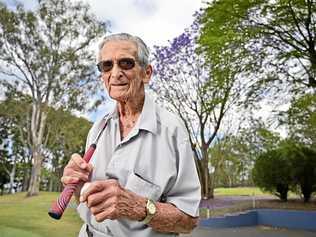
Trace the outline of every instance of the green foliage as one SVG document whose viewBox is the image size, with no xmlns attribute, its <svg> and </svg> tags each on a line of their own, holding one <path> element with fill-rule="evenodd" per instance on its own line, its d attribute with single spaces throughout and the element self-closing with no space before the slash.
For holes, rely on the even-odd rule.
<svg viewBox="0 0 316 237">
<path fill-rule="evenodd" d="M 248 169 L 252 168 L 252 160 L 249 154 L 248 146 L 244 143 L 240 137 L 234 136 L 228 136 L 219 141 L 209 149 L 209 153 L 211 164 L 215 169 L 214 172 L 214 177 L 215 187 L 229 187 L 251 185 L 251 177 L 249 177 L 250 170 Z"/>
<path fill-rule="evenodd" d="M 253 171 L 253 179 L 256 185 L 260 187 L 262 190 L 270 192 L 274 194 L 279 197 L 283 201 L 287 201 L 287 195 L 291 185 L 293 184 L 292 181 L 291 173 L 289 172 L 291 167 L 288 160 L 286 156 L 284 156 L 280 150 L 274 149 L 276 150 L 270 150 L 263 153 L 258 157 L 255 163 Z"/>
<path fill-rule="evenodd" d="M 27 141 L 27 123 L 30 104 L 27 97 L 20 95 L 20 97 L 11 98 L 0 102 L 0 128 L 2 139 L 2 142 L 0 138 L 0 153 L 2 153 L 0 163 L 0 167 L 2 164 L 3 171 L 4 171 L 3 175 L 11 176 L 14 180 L 10 180 L 12 186 L 13 182 L 20 181 L 22 184 L 24 179 L 28 176 L 27 174 L 29 171 L 30 167 L 29 163 L 31 162 L 30 155 L 30 148 Z M 8 183 L 9 179 L 5 182 Z"/>
<path fill-rule="evenodd" d="M 31 158 L 31 148 L 30 137 L 27 128 L 27 120 L 31 115 L 31 103 L 28 96 L 19 98 L 13 97 L 0 103 L 0 128 L 2 145 L 0 148 L 1 157 L 0 164 L 0 169 L 5 167 L 7 172 L 1 172 L 2 175 L 7 177 L 3 182 L 8 183 L 8 171 L 12 169 L 13 161 L 17 165 L 16 170 L 16 175 L 15 180 L 27 186 L 28 180 L 23 181 L 30 178 Z M 64 165 L 68 162 L 72 153 L 83 153 L 85 146 L 85 140 L 91 126 L 90 122 L 83 118 L 79 118 L 73 115 L 68 111 L 61 108 L 57 110 L 48 106 L 48 111 L 47 124 L 45 132 L 46 141 L 43 145 L 44 151 L 45 161 L 52 169 L 43 171 L 43 182 L 53 181 L 51 189 L 58 191 L 60 187 L 60 179 Z M 10 148 L 4 144 L 5 141 L 11 144 Z M 8 153 L 10 149 L 11 154 Z"/>
<path fill-rule="evenodd" d="M 203 25 L 199 42 L 207 51 L 207 55 L 209 56 L 211 61 L 217 58 L 221 57 L 222 53 L 231 48 L 232 46 L 241 47 L 246 39 L 249 39 L 248 35 L 241 31 L 241 23 L 243 19 L 247 17 L 249 9 L 264 1 L 245 0 L 236 2 L 237 1 L 223 0 L 217 0 L 210 3 L 205 12 L 201 20 L 201 24 Z"/>
<path fill-rule="evenodd" d="M 58 191 L 62 188 L 60 182 L 60 178 L 61 178 L 64 167 L 68 162 L 71 156 L 71 154 L 76 153 L 83 155 L 85 148 L 85 143 L 88 132 L 92 124 L 87 120 L 83 118 L 77 117 L 73 115 L 68 111 L 61 109 L 56 110 L 52 108 L 49 108 L 48 116 L 47 131 L 47 139 L 46 148 L 48 149 L 47 158 L 47 162 L 51 164 L 53 168 L 43 173 L 43 180 L 51 186 L 46 186 L 41 190 L 54 191 Z"/>
<path fill-rule="evenodd" d="M 5 158 L 9 157 L 8 146 L 8 141 L 6 140 L 8 136 L 8 124 L 9 124 L 7 119 L 0 117 L 0 195 L 2 195 L 4 190 L 4 183 L 5 185 L 8 181 L 9 183 L 9 176 L 7 172 L 7 171 L 10 167 L 10 165 L 7 159 Z M 0 110 L 1 112 L 1 108 L 0 106 Z"/>
<path fill-rule="evenodd" d="M 199 41 L 201 45 L 201 50 L 205 51 L 208 56 L 210 63 L 217 63 L 228 56 L 234 60 L 240 57 L 242 58 L 237 65 L 240 69 L 239 74 L 245 89 L 247 88 L 247 105 L 269 95 L 273 96 L 280 99 L 284 99 L 282 92 L 292 95 L 299 94 L 304 94 L 308 88 L 316 88 L 316 53 L 315 49 L 316 27 L 316 5 L 314 1 L 303 1 L 281 0 L 273 1 L 251 0 L 232 1 L 228 0 L 217 0 L 211 2 L 205 10 L 201 21 L 202 27 L 201 35 Z"/>
<path fill-rule="evenodd" d="M 290 171 L 292 175 L 293 182 L 300 187 L 300 192 L 303 194 L 305 203 L 309 201 L 311 197 L 313 192 L 316 192 L 316 150 L 305 146 L 291 144 L 291 147 L 287 150 L 291 151 L 286 154 L 290 157 L 291 169 Z"/>
<path fill-rule="evenodd" d="M 290 140 L 283 140 L 278 147 L 279 148 L 269 150 L 260 154 L 255 163 L 253 171 L 254 183 L 264 190 L 274 193 L 286 202 L 287 190 L 297 191 L 297 186 L 300 187 L 300 193 L 302 193 L 304 197 L 304 201 L 307 202 L 310 200 L 312 193 L 316 191 L 316 151 L 306 146 L 294 142 Z"/>
<path fill-rule="evenodd" d="M 4 191 L 4 184 L 8 183 L 9 181 L 9 177 L 7 173 L 6 172 L 5 167 L 8 165 L 3 161 L 3 157 L 2 155 L 0 166 L 0 195 L 3 195 Z"/>
<path fill-rule="evenodd" d="M 251 174 L 255 159 L 258 155 L 258 154 L 278 147 L 281 141 L 281 138 L 279 134 L 271 131 L 258 121 L 254 121 L 251 127 L 240 129 L 236 135 L 228 135 L 222 138 L 218 138 L 215 143 L 209 150 L 210 163 L 215 168 L 214 177 L 216 187 L 221 186 L 227 187 L 238 186 L 253 185 L 253 182 Z"/>
<path fill-rule="evenodd" d="M 39 190 L 40 173 L 44 156 L 42 146 L 45 141 L 44 132 L 46 128 L 48 107 L 63 108 L 70 110 L 82 110 L 87 108 L 88 99 L 101 89 L 98 82 L 94 63 L 95 56 L 90 47 L 105 31 L 105 24 L 98 21 L 94 15 L 90 13 L 88 5 L 81 2 L 66 0 L 38 0 L 38 7 L 33 11 L 26 11 L 22 5 L 17 5 L 16 10 L 11 10 L 4 4 L 0 4 L 0 72 L 10 78 L 1 79 L 0 83 L 8 93 L 12 94 L 17 92 L 31 96 L 32 105 L 30 119 L 27 120 L 28 139 L 32 153 L 33 163 L 28 196 L 37 195 Z"/>
<path fill-rule="evenodd" d="M 19 90 L 32 96 L 32 101 L 39 103 L 47 103 L 54 107 L 65 106 L 69 108 L 76 108 L 81 109 L 87 100 L 88 96 L 93 94 L 92 90 L 96 85 L 96 78 L 94 66 L 94 55 L 89 47 L 94 40 L 102 34 L 104 30 L 102 23 L 97 21 L 94 15 L 89 12 L 89 6 L 80 2 L 72 3 L 71 1 L 51 0 L 38 1 L 38 6 L 34 12 L 25 10 L 22 5 L 18 5 L 15 11 L 8 9 L 4 4 L 0 5 L 0 61 L 1 65 L 0 69 L 0 73 L 10 76 L 10 80 L 1 80 L 1 83 L 9 90 Z"/>
<path fill-rule="evenodd" d="M 291 107 L 287 113 L 287 123 L 289 127 L 291 137 L 298 142 L 303 143 L 309 146 L 312 146 L 316 144 L 316 95 L 311 94 L 307 94 L 297 99 L 292 101 Z"/>
<path fill-rule="evenodd" d="M 48 138 L 47 142 L 47 146 L 50 150 L 55 151 L 62 149 L 64 153 L 68 156 L 75 152 L 80 153 L 84 152 L 85 148 L 85 140 L 89 130 L 91 127 L 91 122 L 81 117 L 77 117 L 73 115 L 67 110 L 61 109 L 56 110 L 50 107 L 48 114 L 47 136 Z"/>
</svg>

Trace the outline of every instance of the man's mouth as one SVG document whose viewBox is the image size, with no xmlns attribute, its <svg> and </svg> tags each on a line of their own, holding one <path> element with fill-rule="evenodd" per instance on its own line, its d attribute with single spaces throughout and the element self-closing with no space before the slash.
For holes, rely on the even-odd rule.
<svg viewBox="0 0 316 237">
<path fill-rule="evenodd" d="M 111 84 L 111 86 L 125 86 L 129 84 L 127 83 L 121 83 L 117 84 Z"/>
</svg>

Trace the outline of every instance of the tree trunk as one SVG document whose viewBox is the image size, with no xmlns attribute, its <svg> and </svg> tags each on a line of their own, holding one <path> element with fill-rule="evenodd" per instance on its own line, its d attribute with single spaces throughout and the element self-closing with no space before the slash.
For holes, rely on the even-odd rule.
<svg viewBox="0 0 316 237">
<path fill-rule="evenodd" d="M 48 189 L 49 192 L 53 192 L 54 180 L 53 173 L 50 174 Z"/>
<path fill-rule="evenodd" d="M 309 86 L 314 87 L 312 88 L 316 88 L 316 55 L 315 48 L 314 50 L 315 45 L 311 45 L 309 50 L 310 56 L 311 69 L 309 73 Z"/>
<path fill-rule="evenodd" d="M 39 190 L 41 171 L 42 161 L 42 157 L 40 153 L 39 148 L 38 148 L 34 150 L 33 155 L 33 164 L 32 168 L 30 181 L 28 191 L 27 196 L 34 196 L 39 194 Z"/>
<path fill-rule="evenodd" d="M 10 193 L 13 194 L 15 192 L 14 187 L 14 182 L 16 171 L 16 161 L 14 160 L 13 166 L 9 175 L 10 179 Z"/>
<path fill-rule="evenodd" d="M 22 188 L 22 192 L 24 192 L 28 190 L 29 178 L 29 169 L 27 169 L 24 173 Z"/>
<path fill-rule="evenodd" d="M 202 171 L 201 177 L 202 175 L 202 184 L 201 182 L 202 188 L 202 199 L 207 199 L 214 198 L 214 190 L 212 186 L 212 180 L 209 171 L 208 163 L 208 159 L 207 148 L 205 149 L 202 148 L 202 153 L 203 161 L 202 159 L 203 165 L 201 172 Z"/>
<path fill-rule="evenodd" d="M 208 198 L 209 200 L 209 179 L 208 168 L 207 166 L 205 167 L 204 165 L 203 170 L 203 185 L 204 183 L 203 187 L 204 185 L 203 189 L 202 198 L 207 200 Z"/>
<path fill-rule="evenodd" d="M 29 162 L 30 164 L 26 164 L 26 166 L 23 170 L 23 182 L 22 191 L 25 192 L 27 191 L 29 186 L 30 180 L 30 175 L 31 171 L 30 167 L 31 167 L 31 162 Z"/>
<path fill-rule="evenodd" d="M 31 130 L 32 138 L 32 168 L 30 181 L 27 196 L 34 196 L 39 194 L 40 179 L 43 157 L 41 153 L 41 150 L 43 139 L 45 127 L 46 125 L 47 113 L 48 112 L 44 111 L 44 106 L 35 102 L 34 102 L 32 106 Z"/>
</svg>

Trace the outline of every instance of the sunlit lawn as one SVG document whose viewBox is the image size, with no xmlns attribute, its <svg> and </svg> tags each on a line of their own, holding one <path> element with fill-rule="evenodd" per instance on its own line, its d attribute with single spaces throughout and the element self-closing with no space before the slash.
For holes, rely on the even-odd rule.
<svg viewBox="0 0 316 237">
<path fill-rule="evenodd" d="M 268 192 L 264 192 L 258 188 L 256 187 L 235 187 L 231 188 L 216 188 L 214 191 L 214 195 L 217 196 L 268 196 L 273 196 L 272 194 Z M 299 195 L 296 194 L 292 192 L 289 192 L 288 194 L 288 198 L 300 198 Z"/>
<path fill-rule="evenodd" d="M 81 225 L 81 221 L 73 208 L 68 208 L 61 220 L 55 220 L 49 217 L 47 213 L 48 210 L 52 201 L 56 199 L 58 193 L 50 193 L 42 192 L 39 196 L 28 198 L 25 197 L 26 193 L 21 193 L 10 195 L 0 196 L 0 237 L 54 237 L 59 236 L 63 237 L 65 236 L 69 237 L 73 236 L 77 236 Z"/>
<path fill-rule="evenodd" d="M 243 196 L 249 196 L 256 195 L 254 196 L 263 195 L 269 195 L 269 193 L 263 193 L 259 188 L 253 187 L 236 187 L 234 188 L 216 188 L 214 192 L 214 195 L 225 195 L 230 196 L 234 195 Z"/>
</svg>

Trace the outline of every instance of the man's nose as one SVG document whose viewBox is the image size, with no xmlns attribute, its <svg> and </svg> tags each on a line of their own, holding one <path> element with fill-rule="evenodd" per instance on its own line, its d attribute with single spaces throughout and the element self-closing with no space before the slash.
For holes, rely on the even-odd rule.
<svg viewBox="0 0 316 237">
<path fill-rule="evenodd" d="M 122 72 L 121 68 L 119 67 L 117 63 L 114 63 L 113 68 L 111 70 L 111 77 L 116 78 L 114 79 L 119 78 L 123 75 Z"/>
</svg>

